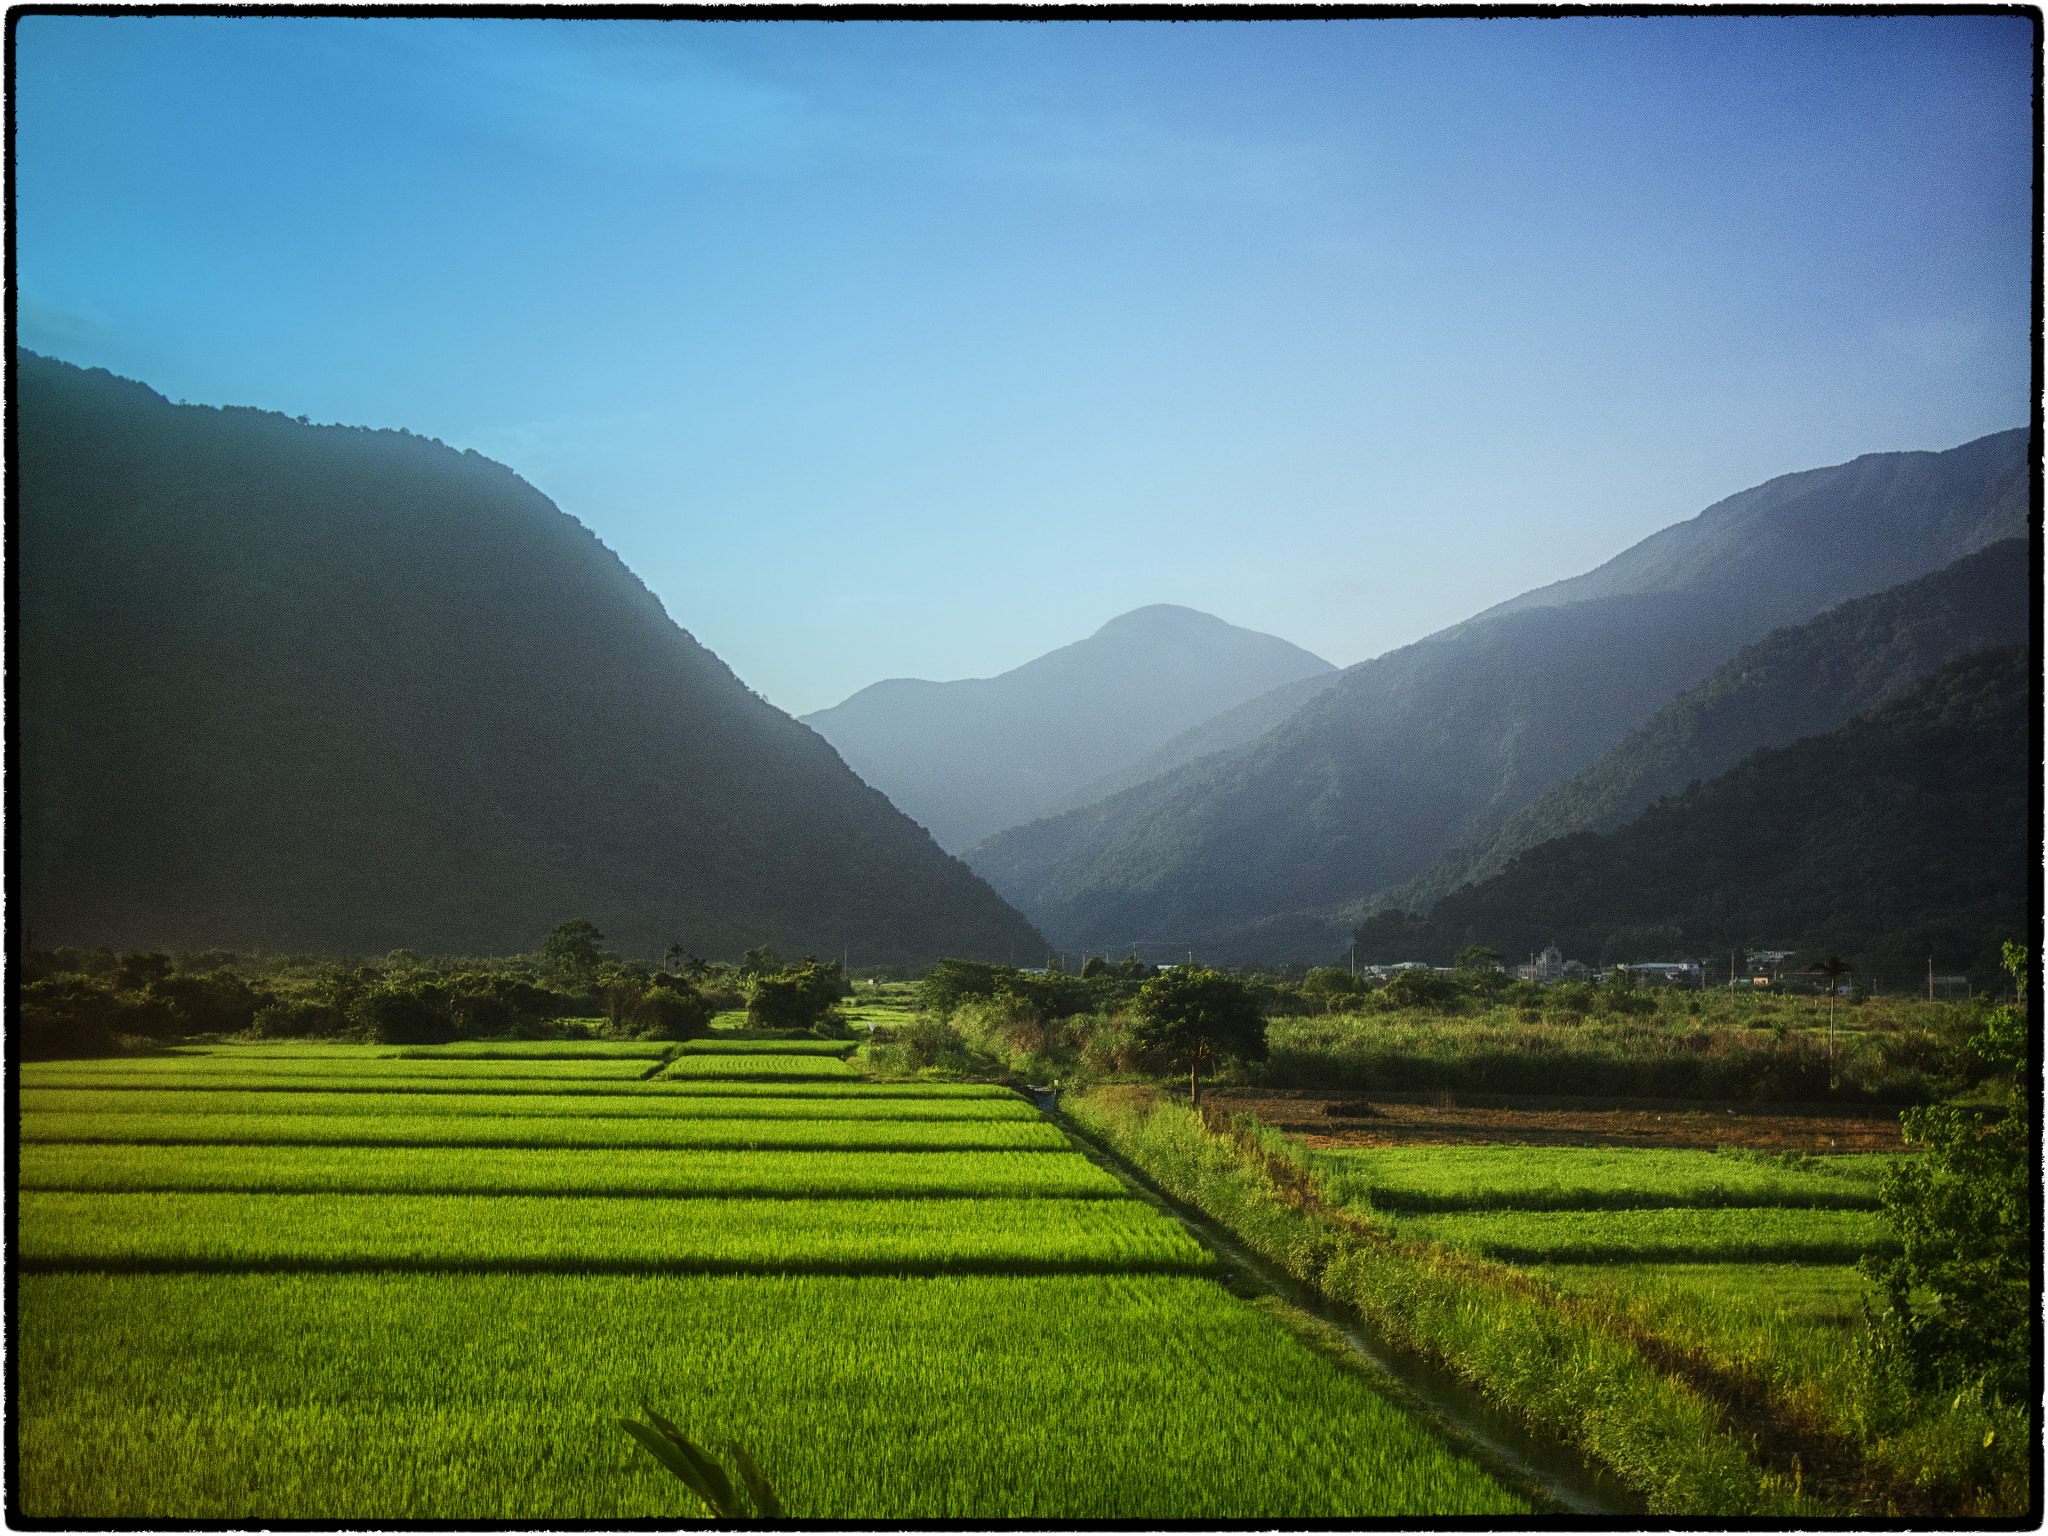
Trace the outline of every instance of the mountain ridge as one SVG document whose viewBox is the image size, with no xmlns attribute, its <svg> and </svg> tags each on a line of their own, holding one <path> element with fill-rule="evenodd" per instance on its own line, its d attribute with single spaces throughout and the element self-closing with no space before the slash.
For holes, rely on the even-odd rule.
<svg viewBox="0 0 2048 1536">
<path fill-rule="evenodd" d="M 853 774 L 822 739 L 764 701 L 670 618 L 661 602 L 593 533 L 504 466 L 405 432 L 310 426 L 262 409 L 173 405 L 146 385 L 23 352 L 16 355 L 21 906 L 40 943 L 372 954 L 398 947 L 478 954 L 531 950 L 563 918 L 589 916 L 624 953 L 656 955 L 673 939 L 707 955 L 735 957 L 749 945 L 863 952 L 870 963 L 913 963 L 950 953 L 1001 959 L 1042 954 L 1042 940 L 1023 918 Z"/>
<path fill-rule="evenodd" d="M 1079 786 L 1112 773 L 1181 732 L 1276 686 L 1336 671 L 1328 662 L 1290 643 L 1179 605 L 1153 604 L 1114 617 L 1090 635 L 989 678 L 952 680 L 887 679 L 859 690 L 840 704 L 801 718 L 833 744 L 853 769 L 931 831 L 942 846 L 957 848 L 1032 817 Z"/>
<path fill-rule="evenodd" d="M 1692 520 L 1674 559 L 1607 562 L 1609 591 L 1568 601 L 1553 583 L 1548 601 L 1510 602 L 1353 668 L 1265 735 L 1089 805 L 1003 832 L 968 850 L 967 859 L 1062 948 L 1142 940 L 1197 944 L 1215 959 L 1323 959 L 1340 950 L 1363 902 L 1417 875 L 1449 848 L 1478 839 L 1555 784 L 1595 762 L 1630 729 L 1768 631 L 1952 562 L 1989 539 L 2025 533 L 2032 481 L 2026 432 L 2013 430 L 1936 454 L 1876 455 L 1739 492 Z M 1770 569 L 1789 548 L 1804 552 L 1790 575 Z M 1257 953 L 1281 932 L 1301 953 Z M 1885 530 L 1884 542 L 1853 536 L 1859 527 Z"/>
</svg>

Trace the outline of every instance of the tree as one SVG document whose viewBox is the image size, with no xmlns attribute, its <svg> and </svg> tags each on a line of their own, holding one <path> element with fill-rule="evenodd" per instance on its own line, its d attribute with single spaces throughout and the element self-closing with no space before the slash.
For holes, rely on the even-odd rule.
<svg viewBox="0 0 2048 1536">
<path fill-rule="evenodd" d="M 712 964 L 700 956 L 691 953 L 680 967 L 680 974 L 693 983 L 700 983 L 709 977 L 712 971 Z"/>
<path fill-rule="evenodd" d="M 1105 959 L 1098 956 L 1085 959 L 1080 974 L 1082 979 L 1091 980 L 1107 974 L 1110 968 Z"/>
<path fill-rule="evenodd" d="M 594 970 L 604 957 L 603 948 L 604 936 L 588 918 L 576 918 L 556 925 L 542 947 L 542 957 L 555 972 L 566 975 L 583 976 Z"/>
<path fill-rule="evenodd" d="M 1503 965 L 1503 955 L 1490 948 L 1475 944 L 1467 947 L 1458 952 L 1453 961 L 1454 967 L 1460 971 L 1477 972 L 1498 971 Z"/>
<path fill-rule="evenodd" d="M 742 978 L 750 978 L 765 974 L 776 974 L 786 969 L 784 963 L 771 946 L 765 944 L 745 951 L 737 970 Z"/>
<path fill-rule="evenodd" d="M 808 957 L 801 965 L 777 972 L 755 974 L 747 991 L 749 1027 L 771 1029 L 809 1029 L 825 1020 L 844 992 L 840 963 L 836 961 L 821 965 Z"/>
<path fill-rule="evenodd" d="M 2035 1210 L 2038 1176 L 2032 1161 L 2024 1088 L 2027 948 L 2009 943 L 2004 946 L 2005 966 L 2019 984 L 2018 1002 L 1993 1013 L 1975 1044 L 1980 1053 L 1997 1059 L 2017 1054 L 2007 1111 L 1997 1123 L 1947 1104 L 1914 1108 L 1901 1116 L 1904 1139 L 1925 1149 L 1912 1162 L 1895 1162 L 1879 1187 L 1884 1212 L 1904 1250 L 1896 1258 L 1865 1257 L 1858 1266 L 1883 1289 L 1887 1305 L 1873 1323 L 1876 1343 L 1901 1352 L 1917 1385 L 1945 1390 L 1981 1381 L 2010 1403 L 2025 1400 L 2032 1352 L 2032 1262 L 2040 1247 Z"/>
<path fill-rule="evenodd" d="M 1200 1072 L 1226 1058 L 1254 1061 L 1267 1060 L 1266 1024 L 1255 998 L 1237 978 L 1196 966 L 1183 966 L 1152 978 L 1139 990 L 1133 1036 L 1142 1050 L 1162 1052 L 1190 1073 L 1191 1103 L 1198 1103 Z"/>
<path fill-rule="evenodd" d="M 1835 1002 L 1838 991 L 1839 978 L 1851 970 L 1850 965 L 1831 953 L 1826 961 L 1817 963 L 1809 967 L 1809 974 L 1824 975 L 1828 982 L 1829 1010 L 1829 1051 L 1831 1080 L 1834 1076 L 1835 1048 Z"/>
</svg>

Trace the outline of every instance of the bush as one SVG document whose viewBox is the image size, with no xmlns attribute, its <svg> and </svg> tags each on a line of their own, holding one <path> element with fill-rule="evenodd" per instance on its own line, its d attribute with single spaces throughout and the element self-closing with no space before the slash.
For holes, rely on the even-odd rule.
<svg viewBox="0 0 2048 1536">
<path fill-rule="evenodd" d="M 921 1070 L 944 1066 L 957 1066 L 965 1061 L 966 1041 L 958 1029 L 935 1019 L 920 1017 L 897 1033 L 896 1045 L 913 1069 Z"/>
<path fill-rule="evenodd" d="M 257 1038 L 276 1039 L 332 1036 L 346 1027 L 347 1019 L 340 1009 L 320 1003 L 300 1000 L 275 1002 L 259 1007 L 246 1031 Z"/>
<path fill-rule="evenodd" d="M 377 990 L 365 993 L 356 1003 L 350 1022 L 364 1029 L 373 1042 L 381 1044 L 427 1044 L 444 1043 L 455 1038 L 454 1023 L 449 1014 L 414 992 L 399 990 Z"/>
<path fill-rule="evenodd" d="M 753 977 L 747 989 L 748 1027 L 762 1029 L 809 1030 L 824 1020 L 845 992 L 839 963 L 821 965 L 809 958 L 799 966 L 776 973 L 762 973 Z"/>
</svg>

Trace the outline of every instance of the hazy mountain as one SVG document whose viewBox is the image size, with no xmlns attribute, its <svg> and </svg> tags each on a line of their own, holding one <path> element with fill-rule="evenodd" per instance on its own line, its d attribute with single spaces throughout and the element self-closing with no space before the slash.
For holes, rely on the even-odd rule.
<svg viewBox="0 0 2048 1536">
<path fill-rule="evenodd" d="M 2026 540 L 2008 539 L 1883 593 L 1842 603 L 1803 625 L 1781 629 L 1749 647 L 1624 736 L 1599 762 L 1562 782 L 1510 817 L 1477 845 L 1451 851 L 1406 885 L 1373 900 L 1373 904 L 1420 911 L 1462 884 L 1486 879 L 1524 849 L 1576 831 L 1612 831 L 1663 796 L 1680 792 L 1689 782 L 1726 772 L 1748 753 L 1834 730 L 1865 710 L 1898 696 L 1948 661 L 1998 645 L 2026 640 L 2030 633 L 2033 560 Z"/>
<path fill-rule="evenodd" d="M 1867 454 L 1846 464 L 1782 476 L 1718 502 L 1697 516 L 1660 531 L 1590 572 L 1528 592 L 1475 616 L 1479 617 L 1627 593 L 1712 590 L 1720 602 L 1750 614 L 1770 616 L 1764 628 L 1803 618 L 1848 597 L 1879 591 L 1933 570 L 2000 539 L 2024 534 L 2030 501 L 2027 431 L 2014 428 L 1946 451 Z"/>
<path fill-rule="evenodd" d="M 1366 897 L 1414 877 L 1448 849 L 1475 842 L 1553 785 L 1595 762 L 1637 724 L 1769 630 L 1945 565 L 1989 541 L 2025 533 L 2029 483 L 2026 434 L 2009 431 L 1942 454 L 1875 455 L 1756 488 L 1656 536 L 1584 579 L 1554 586 L 1354 668 L 1266 735 L 1085 807 L 1005 832 L 970 850 L 969 861 L 1062 947 L 1113 946 L 1139 940 L 1195 946 L 1214 958 L 1325 959 L 1341 949 Z M 1795 581 L 1771 561 L 1796 560 Z"/>
<path fill-rule="evenodd" d="M 588 916 L 628 955 L 651 956 L 673 939 L 713 957 L 766 941 L 787 953 L 851 951 L 853 962 L 912 962 L 947 954 L 1033 961 L 1044 947 L 1028 923 L 843 764 L 821 738 L 752 694 L 591 533 L 500 464 L 401 432 L 308 426 L 262 410 L 173 406 L 142 385 L 18 353 L 17 693 L 19 882 L 12 895 L 37 944 L 380 953 L 390 949 L 500 954 L 534 949 L 558 920 Z"/>
<path fill-rule="evenodd" d="M 1115 618 L 1091 636 L 993 678 L 940 682 L 898 679 L 873 684 L 832 708 L 802 718 L 836 747 L 852 768 L 931 832 L 943 847 L 955 850 L 1037 815 L 1084 784 L 1114 773 L 1193 726 L 1281 685 L 1334 672 L 1330 664 L 1292 644 L 1183 607 L 1156 604 Z"/>
<path fill-rule="evenodd" d="M 2029 742 L 2035 675 L 2026 647 L 2013 645 L 1952 662 L 1901 697 L 1829 733 L 1753 754 L 1728 773 L 1661 802 L 1612 835 L 1580 832 L 1532 848 L 1487 881 L 1444 898 L 1426 920 L 1382 913 L 1357 931 L 1360 962 L 1418 959 L 1442 964 L 1469 942 L 1485 944 L 1515 958 L 1554 941 L 1572 958 L 1598 963 L 1718 956 L 1753 947 L 1794 948 L 1804 960 L 1833 954 L 1910 983 L 1932 957 L 1937 969 L 1996 976 L 2001 942 L 2023 939 L 2039 918 L 2030 887 L 2041 854 L 2028 817 L 2035 758 Z"/>
<path fill-rule="evenodd" d="M 1186 763 L 1253 741 L 1298 711 L 1307 702 L 1333 685 L 1341 674 L 1333 670 L 1287 683 L 1227 710 L 1186 731 L 1123 769 L 1080 787 L 1042 810 L 1039 815 L 1048 816 L 1090 805 L 1120 791 L 1142 784 Z"/>
</svg>

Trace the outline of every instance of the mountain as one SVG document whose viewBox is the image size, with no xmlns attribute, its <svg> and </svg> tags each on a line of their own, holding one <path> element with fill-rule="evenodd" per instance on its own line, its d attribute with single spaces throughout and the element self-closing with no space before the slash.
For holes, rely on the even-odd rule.
<svg viewBox="0 0 2048 1536">
<path fill-rule="evenodd" d="M 1040 816 L 1049 816 L 1091 805 L 1116 793 L 1144 783 L 1184 764 L 1251 742 L 1297 712 L 1307 702 L 1333 685 L 1341 675 L 1335 669 L 1276 687 L 1196 725 L 1126 767 L 1080 787 L 1042 809 Z"/>
<path fill-rule="evenodd" d="M 1578 830 L 1611 831 L 1659 799 L 1732 768 L 1746 753 L 1834 730 L 1859 713 L 1899 695 L 1950 660 L 2030 636 L 2033 563 L 2027 541 L 2009 538 L 1881 594 L 1842 603 L 1804 625 L 1779 629 L 1747 648 L 1623 737 L 1600 761 L 1550 789 L 1474 846 L 1455 849 L 1407 884 L 1372 901 L 1373 907 L 1422 910 L 1462 884 L 1486 879 L 1522 850 Z"/>
<path fill-rule="evenodd" d="M 1030 961 L 1044 949 L 1031 925 L 850 771 L 822 738 L 761 700 L 669 618 L 658 600 L 589 531 L 502 465 L 402 432 L 311 426 L 256 409 L 173 406 L 143 385 L 21 352 L 15 361 L 18 478 L 15 739 L 19 746 L 16 908 L 38 944 L 374 954 L 396 948 L 479 954 L 531 951 L 564 918 L 587 916 L 628 956 L 656 955 L 673 939 L 713 957 L 767 941 L 786 953 L 850 953 L 854 963 L 915 963 L 944 954 Z"/>
<path fill-rule="evenodd" d="M 1093 635 L 993 678 L 944 682 L 898 679 L 873 684 L 834 707 L 804 717 L 858 773 L 953 851 L 1037 815 L 1084 784 L 1118 771 L 1185 730 L 1281 685 L 1335 672 L 1329 663 L 1276 637 L 1249 631 L 1188 608 L 1155 604 L 1114 618 Z"/>
<path fill-rule="evenodd" d="M 1801 473 L 1728 499 L 1572 583 L 1547 588 L 1345 672 L 1326 690 L 1254 742 L 1184 765 L 1097 803 L 1004 832 L 969 850 L 968 861 L 1061 947 L 1117 947 L 1138 940 L 1199 949 L 1212 959 L 1323 959 L 1340 951 L 1367 898 L 1411 879 L 1449 849 L 1476 842 L 1552 786 L 1594 763 L 1635 726 L 1768 631 L 1949 564 L 1992 540 L 2025 534 L 2031 476 L 2026 433 L 2008 431 L 1941 454 L 1872 455 L 1832 469 Z M 1786 551 L 1798 551 L 1796 582 L 1773 572 Z"/>
<path fill-rule="evenodd" d="M 1937 969 L 1996 977 L 2002 941 L 2023 939 L 2039 918 L 2031 883 L 2040 859 L 2028 809 L 2036 759 L 2030 741 L 2036 678 L 2027 647 L 2013 644 L 1954 661 L 1899 698 L 1830 733 L 1752 754 L 1726 774 L 1664 800 L 1613 834 L 1579 832 L 1531 848 L 1497 876 L 1443 898 L 1426 920 L 1389 911 L 1361 925 L 1356 937 L 1362 964 L 1412 958 L 1442 964 L 1467 943 L 1483 943 L 1513 957 L 1555 941 L 1569 957 L 1600 963 L 1710 956 L 1765 946 L 1796 950 L 1800 962 L 1837 953 L 1865 972 L 1915 979 L 1931 957 Z"/>
</svg>

